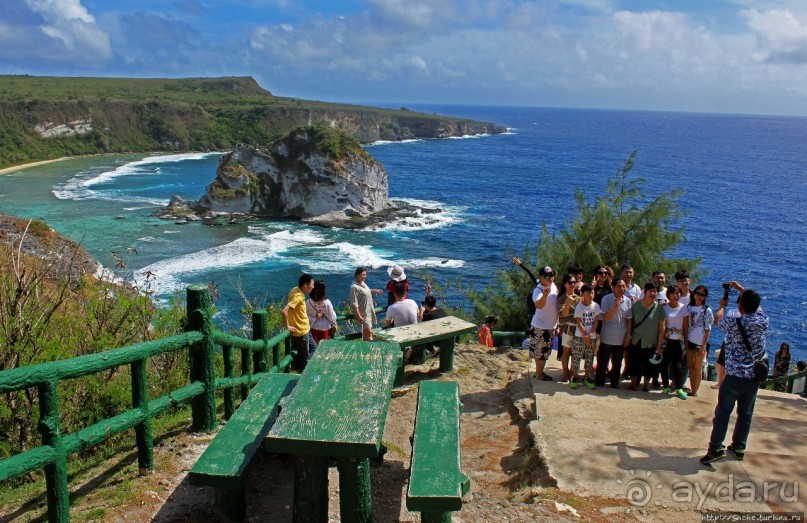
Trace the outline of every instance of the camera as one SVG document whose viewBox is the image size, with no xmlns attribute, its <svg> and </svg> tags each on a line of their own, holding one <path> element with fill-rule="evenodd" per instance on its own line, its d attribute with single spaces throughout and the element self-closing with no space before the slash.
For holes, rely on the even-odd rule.
<svg viewBox="0 0 807 523">
<path fill-rule="evenodd" d="M 724 291 L 723 294 L 722 300 L 727 301 L 729 296 L 729 293 L 731 289 L 731 287 L 730 283 L 723 283 L 722 286 Z"/>
</svg>

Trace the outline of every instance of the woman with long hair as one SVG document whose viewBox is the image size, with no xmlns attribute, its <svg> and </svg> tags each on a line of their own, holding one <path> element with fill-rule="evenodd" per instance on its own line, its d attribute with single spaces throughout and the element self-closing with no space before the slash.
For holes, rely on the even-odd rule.
<svg viewBox="0 0 807 523">
<path fill-rule="evenodd" d="M 791 359 L 789 344 L 785 342 L 783 342 L 780 347 L 779 351 L 775 355 L 773 371 L 773 377 L 783 377 L 788 375 Z M 787 384 L 785 380 L 781 383 L 776 383 L 776 390 L 785 392 Z"/>
<path fill-rule="evenodd" d="M 668 287 L 666 292 L 668 303 L 663 306 L 666 317 L 665 331 L 664 335 L 665 345 L 663 352 L 663 360 L 660 365 L 664 393 L 671 392 L 681 399 L 686 399 L 687 395 L 683 390 L 683 384 L 684 346 L 688 338 L 688 308 L 680 302 L 681 289 L 678 285 L 674 284 Z"/>
<path fill-rule="evenodd" d="M 703 362 L 708 352 L 708 342 L 714 318 L 713 312 L 706 302 L 708 295 L 708 289 L 703 285 L 697 285 L 692 294 L 692 299 L 687 306 L 689 313 L 689 329 L 687 341 L 687 360 L 691 392 L 690 396 L 697 397 L 697 393 L 702 380 L 702 370 Z"/>
<path fill-rule="evenodd" d="M 336 315 L 332 303 L 327 297 L 325 284 L 324 280 L 318 280 L 314 282 L 314 286 L 306 303 L 306 309 L 311 327 L 311 332 L 314 339 L 318 344 L 323 339 L 329 339 L 330 335 L 329 330 L 336 325 Z"/>
<path fill-rule="evenodd" d="M 558 322 L 561 333 L 561 359 L 563 375 L 563 381 L 568 381 L 570 377 L 569 363 L 576 324 L 574 317 L 575 308 L 579 300 L 577 293 L 577 286 L 578 282 L 573 274 L 566 274 L 563 278 L 558 294 L 558 300 L 557 302 L 559 311 Z"/>
</svg>

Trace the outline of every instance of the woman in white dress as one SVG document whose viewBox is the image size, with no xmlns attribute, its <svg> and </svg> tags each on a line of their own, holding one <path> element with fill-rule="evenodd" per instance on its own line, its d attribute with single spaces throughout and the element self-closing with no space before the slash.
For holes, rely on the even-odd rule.
<svg viewBox="0 0 807 523">
<path fill-rule="evenodd" d="M 306 309 L 311 328 L 312 336 L 317 344 L 324 339 L 330 339 L 330 329 L 336 325 L 336 315 L 332 303 L 327 297 L 325 284 L 324 280 L 316 280 L 309 298 L 306 302 Z"/>
</svg>

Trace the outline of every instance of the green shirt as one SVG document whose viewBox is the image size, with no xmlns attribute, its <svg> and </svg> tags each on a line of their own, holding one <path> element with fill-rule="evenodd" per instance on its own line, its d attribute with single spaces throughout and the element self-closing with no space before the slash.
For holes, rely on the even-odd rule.
<svg viewBox="0 0 807 523">
<path fill-rule="evenodd" d="M 639 325 L 634 328 L 631 341 L 633 345 L 638 345 L 642 348 L 651 348 L 658 342 L 659 325 L 666 317 L 663 307 L 655 303 L 648 309 L 644 307 L 641 300 L 637 300 L 632 306 L 632 313 L 634 325 Z M 648 310 L 652 311 L 648 314 Z"/>
</svg>

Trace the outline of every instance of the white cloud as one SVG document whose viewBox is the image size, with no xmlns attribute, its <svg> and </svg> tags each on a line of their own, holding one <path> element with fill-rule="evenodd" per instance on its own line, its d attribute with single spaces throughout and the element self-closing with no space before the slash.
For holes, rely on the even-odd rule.
<svg viewBox="0 0 807 523">
<path fill-rule="evenodd" d="M 807 63 L 807 15 L 803 14 L 799 15 L 789 10 L 780 9 L 762 12 L 757 10 L 745 10 L 741 13 L 746 19 L 750 28 L 754 31 L 758 38 L 759 48 L 756 56 L 759 60 L 775 63 L 788 63 L 800 65 Z"/>
<path fill-rule="evenodd" d="M 95 19 L 78 0 L 27 0 L 23 3 L 19 0 L 11 0 L 11 5 L 3 7 L 13 15 L 13 25 L 0 32 L 0 57 L 10 62 L 22 62 L 34 60 L 41 62 L 79 65 L 100 66 L 108 60 L 112 55 L 109 35 L 97 26 Z"/>
</svg>

